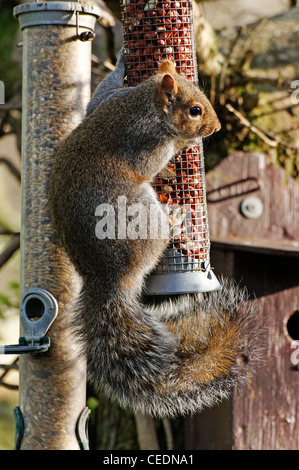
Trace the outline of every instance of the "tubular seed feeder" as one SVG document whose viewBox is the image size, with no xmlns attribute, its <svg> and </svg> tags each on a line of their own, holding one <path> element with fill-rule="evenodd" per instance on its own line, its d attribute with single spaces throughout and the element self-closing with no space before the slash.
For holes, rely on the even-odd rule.
<svg viewBox="0 0 299 470">
<path fill-rule="evenodd" d="M 22 178 L 21 274 L 21 290 L 23 302 L 21 306 L 21 318 L 25 343 L 25 351 L 20 349 L 14 352 L 30 352 L 41 344 L 46 350 L 43 354 L 20 354 L 20 406 L 14 411 L 17 421 L 16 448 L 26 450 L 72 450 L 89 447 L 85 435 L 86 407 L 86 397 L 85 360 L 79 357 L 75 342 L 68 331 L 79 286 L 74 270 L 56 238 L 51 226 L 48 202 L 48 190 L 53 158 L 59 141 L 68 135 L 83 119 L 90 96 L 91 54 L 91 42 L 87 40 L 92 38 L 96 19 L 100 17 L 100 9 L 86 4 L 66 2 L 43 2 L 18 5 L 14 10 L 14 14 L 19 20 L 23 35 Z M 46 332 L 51 325 L 51 347 L 47 350 Z"/>
<path fill-rule="evenodd" d="M 204 163 L 202 142 L 200 138 L 197 145 L 180 152 L 156 178 L 154 186 L 162 203 L 178 204 L 184 217 L 182 234 L 174 238 L 167 250 L 166 254 L 155 271 L 148 279 L 146 293 L 150 295 L 165 295 L 219 290 L 221 286 L 211 270 L 209 257 L 210 245 L 207 216 Z M 122 0 L 121 7 L 127 78 L 129 86 L 134 86 L 157 71 L 159 61 L 166 59 L 174 61 L 178 71 L 197 84 L 197 66 L 193 28 L 193 13 L 192 0 Z"/>
</svg>

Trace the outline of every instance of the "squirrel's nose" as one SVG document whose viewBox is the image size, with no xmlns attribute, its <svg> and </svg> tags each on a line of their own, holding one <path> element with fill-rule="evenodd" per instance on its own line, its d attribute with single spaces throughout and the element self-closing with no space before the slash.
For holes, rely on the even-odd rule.
<svg viewBox="0 0 299 470">
<path fill-rule="evenodd" d="M 219 120 L 218 119 L 214 127 L 213 133 L 218 132 L 221 128 L 221 124 Z"/>
</svg>

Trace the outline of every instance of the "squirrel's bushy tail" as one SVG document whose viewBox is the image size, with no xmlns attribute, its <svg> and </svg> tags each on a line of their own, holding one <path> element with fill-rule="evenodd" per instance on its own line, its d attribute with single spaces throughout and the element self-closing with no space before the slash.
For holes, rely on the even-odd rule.
<svg viewBox="0 0 299 470">
<path fill-rule="evenodd" d="M 198 411 L 213 405 L 229 395 L 233 386 L 245 381 L 248 374 L 249 367 L 257 353 L 256 340 L 259 330 L 256 320 L 256 307 L 254 302 L 248 300 L 246 290 L 240 288 L 232 281 L 222 280 L 223 290 L 204 294 L 183 295 L 175 300 L 169 300 L 158 306 L 148 307 L 134 300 L 119 295 L 104 303 L 100 298 L 95 298 L 94 293 L 99 291 L 94 284 L 95 280 L 89 280 L 82 289 L 82 302 L 78 307 L 76 327 L 87 354 L 89 379 L 97 387 L 102 389 L 122 406 L 148 413 L 154 416 L 176 416 Z"/>
</svg>

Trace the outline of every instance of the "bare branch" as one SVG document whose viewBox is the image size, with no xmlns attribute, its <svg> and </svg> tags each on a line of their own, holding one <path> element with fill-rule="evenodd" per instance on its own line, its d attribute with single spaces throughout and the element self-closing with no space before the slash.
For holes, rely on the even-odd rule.
<svg viewBox="0 0 299 470">
<path fill-rule="evenodd" d="M 135 412 L 135 419 L 138 438 L 138 442 L 139 444 L 140 450 L 159 450 L 159 445 L 156 431 L 153 418 L 150 415 L 141 413 L 142 412 Z"/>
<path fill-rule="evenodd" d="M 9 384 L 3 381 L 4 377 L 7 375 L 10 370 L 19 370 L 18 363 L 19 358 L 18 357 L 10 364 L 0 364 L 0 368 L 4 369 L 4 371 L 0 377 L 0 386 L 2 386 L 11 390 L 18 390 L 18 385 Z"/>
<path fill-rule="evenodd" d="M 8 245 L 0 255 L 0 269 L 6 263 L 19 248 L 20 246 L 20 234 L 15 234 Z"/>
<path fill-rule="evenodd" d="M 1 104 L 0 107 L 0 111 L 5 111 L 18 110 L 22 110 L 22 104 L 20 103 L 11 103 L 9 104 Z"/>
<path fill-rule="evenodd" d="M 15 176 L 18 181 L 21 181 L 21 174 L 19 171 L 7 157 L 0 157 L 0 164 L 2 163 L 6 165 L 10 172 Z"/>
<path fill-rule="evenodd" d="M 164 417 L 162 420 L 164 430 L 167 444 L 167 449 L 169 450 L 173 450 L 174 448 L 174 443 L 172 431 L 170 421 L 167 417 Z"/>
<path fill-rule="evenodd" d="M 297 151 L 299 150 L 299 148 L 291 146 L 284 142 L 279 139 L 278 137 L 274 136 L 268 132 L 257 127 L 252 124 L 238 111 L 230 104 L 226 104 L 226 108 L 236 116 L 244 126 L 248 128 L 254 133 L 260 137 L 266 144 L 273 148 L 275 148 L 279 145 L 292 150 Z"/>
</svg>

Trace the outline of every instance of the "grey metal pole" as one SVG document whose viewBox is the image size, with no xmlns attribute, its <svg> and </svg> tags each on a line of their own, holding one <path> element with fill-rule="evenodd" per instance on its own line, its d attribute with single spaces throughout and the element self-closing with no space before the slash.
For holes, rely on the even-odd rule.
<svg viewBox="0 0 299 470">
<path fill-rule="evenodd" d="M 70 330 L 74 306 L 79 290 L 79 281 L 52 228 L 48 203 L 48 189 L 53 157 L 59 142 L 77 126 L 84 116 L 87 103 L 90 97 L 91 44 L 95 22 L 100 15 L 100 10 L 93 6 L 72 2 L 45 2 L 25 4 L 15 7 L 14 14 L 19 19 L 23 37 L 22 175 L 21 277 L 21 294 L 32 288 L 44 289 L 57 299 L 58 315 L 50 327 L 49 334 L 51 345 L 47 352 L 40 354 L 25 354 L 20 356 L 20 404 L 17 415 L 22 421 L 24 429 L 17 426 L 17 448 L 29 450 L 73 450 L 89 447 L 82 433 L 82 424 L 86 417 L 86 372 L 85 359 L 79 351 Z M 37 297 L 30 300 L 29 319 L 33 322 L 44 314 L 45 304 Z"/>
</svg>

